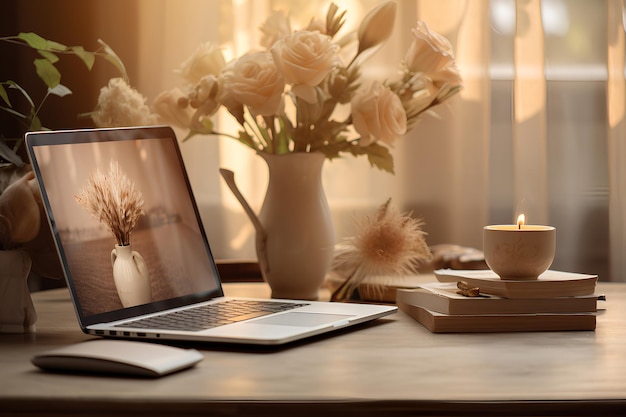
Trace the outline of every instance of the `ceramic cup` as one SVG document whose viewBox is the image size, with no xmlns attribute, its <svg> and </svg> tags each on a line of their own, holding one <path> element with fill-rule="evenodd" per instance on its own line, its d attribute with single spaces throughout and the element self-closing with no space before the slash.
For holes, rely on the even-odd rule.
<svg viewBox="0 0 626 417">
<path fill-rule="evenodd" d="M 484 227 L 483 236 L 483 250 L 486 262 L 490 269 L 496 273 L 501 279 L 530 280 L 535 279 L 549 268 L 553 261 L 555 255 L 556 237 L 556 229 L 550 226 L 524 225 L 520 227 L 516 225 L 495 225 Z"/>
</svg>

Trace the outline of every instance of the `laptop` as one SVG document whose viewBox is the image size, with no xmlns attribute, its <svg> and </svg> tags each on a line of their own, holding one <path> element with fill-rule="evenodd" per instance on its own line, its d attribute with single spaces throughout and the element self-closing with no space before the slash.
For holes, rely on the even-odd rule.
<svg viewBox="0 0 626 417">
<path fill-rule="evenodd" d="M 176 135 L 169 126 L 31 132 L 25 135 L 27 150 L 40 188 L 45 209 L 81 329 L 88 334 L 107 337 L 157 340 L 219 342 L 264 345 L 280 345 L 376 319 L 396 312 L 398 307 L 385 305 L 288 300 L 228 298 L 224 296 L 222 285 L 184 166 Z M 142 213 L 131 233 L 131 252 L 140 254 L 146 288 L 140 297 L 129 297 L 121 283 L 116 284 L 113 269 L 116 240 L 115 235 L 77 201 L 76 196 L 82 192 L 96 171 L 106 174 L 113 163 L 143 197 Z M 293 270 L 295 280 L 299 271 Z"/>
</svg>

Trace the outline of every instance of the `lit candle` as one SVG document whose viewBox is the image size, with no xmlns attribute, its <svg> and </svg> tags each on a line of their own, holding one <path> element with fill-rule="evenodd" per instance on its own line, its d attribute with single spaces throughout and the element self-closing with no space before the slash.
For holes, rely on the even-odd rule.
<svg viewBox="0 0 626 417">
<path fill-rule="evenodd" d="M 519 214 L 516 225 L 493 225 L 484 227 L 483 236 L 483 250 L 487 266 L 503 279 L 514 279 L 519 280 L 535 279 L 549 268 L 554 259 L 556 242 L 556 230 L 553 226 L 527 225 L 524 214 Z"/>
</svg>

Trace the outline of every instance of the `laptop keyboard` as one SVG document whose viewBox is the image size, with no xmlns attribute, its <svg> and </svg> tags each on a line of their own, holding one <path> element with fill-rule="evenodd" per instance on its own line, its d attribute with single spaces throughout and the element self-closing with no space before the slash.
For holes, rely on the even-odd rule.
<svg viewBox="0 0 626 417">
<path fill-rule="evenodd" d="M 269 301 L 262 301 L 240 300 L 235 299 L 214 304 L 204 305 L 184 310 L 132 321 L 114 327 L 135 328 L 144 328 L 165 330 L 198 331 L 259 317 L 308 305 L 307 303 L 289 303 Z"/>
</svg>

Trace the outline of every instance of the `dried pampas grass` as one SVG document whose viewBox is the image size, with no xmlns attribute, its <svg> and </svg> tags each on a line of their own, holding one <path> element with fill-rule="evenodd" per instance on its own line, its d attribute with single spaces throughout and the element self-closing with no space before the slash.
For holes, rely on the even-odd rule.
<svg viewBox="0 0 626 417">
<path fill-rule="evenodd" d="M 111 160 L 108 173 L 104 174 L 97 170 L 89 178 L 86 185 L 78 194 L 74 196 L 75 200 L 112 232 L 119 246 L 124 246 L 130 245 L 130 238 L 139 218 L 143 214 L 143 195 L 136 187 L 134 182 L 128 178 L 119 166 L 118 162 Z"/>
<path fill-rule="evenodd" d="M 391 205 L 391 199 L 382 205 L 374 217 L 370 216 L 361 217 L 356 219 L 357 234 L 346 240 L 337 252 L 331 268 L 340 271 L 351 271 L 346 281 L 332 294 L 331 301 L 343 301 L 349 299 L 356 288 L 369 276 L 400 276 L 415 273 L 419 265 L 432 259 L 432 255 L 425 239 L 426 233 L 421 230 L 422 222 L 412 217 L 408 214 L 403 214 Z"/>
</svg>

